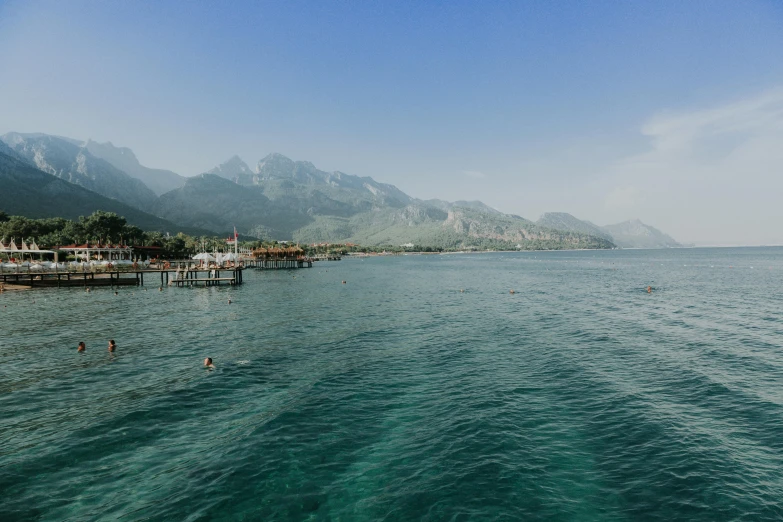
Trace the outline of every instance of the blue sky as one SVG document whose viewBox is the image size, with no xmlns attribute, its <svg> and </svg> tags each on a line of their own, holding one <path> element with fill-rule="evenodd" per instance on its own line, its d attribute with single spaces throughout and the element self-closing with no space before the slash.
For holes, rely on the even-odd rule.
<svg viewBox="0 0 783 522">
<path fill-rule="evenodd" d="M 237 153 L 252 166 L 270 151 L 311 161 L 324 170 L 339 170 L 394 184 L 417 198 L 479 199 L 501 210 L 534 219 L 544 211 L 566 211 L 602 224 L 638 217 L 684 241 L 707 243 L 783 243 L 782 208 L 774 196 L 783 193 L 783 175 L 783 3 L 775 1 L 571 2 L 79 2 L 0 2 L 0 131 L 43 132 L 130 146 L 144 164 L 193 176 Z"/>
</svg>

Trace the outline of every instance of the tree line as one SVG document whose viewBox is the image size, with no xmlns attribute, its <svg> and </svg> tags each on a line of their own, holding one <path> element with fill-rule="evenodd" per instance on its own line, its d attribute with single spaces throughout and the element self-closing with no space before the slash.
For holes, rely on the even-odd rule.
<svg viewBox="0 0 783 522">
<path fill-rule="evenodd" d="M 128 224 L 125 218 L 111 212 L 97 211 L 89 216 L 82 216 L 75 220 L 60 218 L 33 219 L 22 216 L 10 216 L 0 210 L 0 236 L 9 242 L 13 238 L 18 242 L 34 239 L 40 248 L 51 249 L 61 245 L 90 243 L 121 244 L 133 246 L 152 246 L 160 248 L 164 257 L 173 258 L 185 258 L 202 251 L 228 250 L 225 238 L 216 236 L 191 236 L 181 232 L 174 235 L 157 231 L 145 231 L 136 226 Z M 530 240 L 518 245 L 508 241 L 486 238 L 471 238 L 471 245 L 465 245 L 459 238 L 449 236 L 439 245 L 415 245 L 412 249 L 394 245 L 367 246 L 338 244 L 300 245 L 307 255 L 331 253 L 370 252 L 436 252 L 462 250 L 527 250 L 560 249 L 567 247 L 562 240 Z M 280 242 L 272 240 L 239 241 L 241 247 L 252 248 L 282 246 Z M 580 248 L 606 248 L 597 238 L 588 238 L 594 241 L 584 241 Z"/>
<path fill-rule="evenodd" d="M 116 244 L 135 246 L 152 246 L 161 248 L 163 256 L 171 258 L 183 258 L 202 251 L 229 250 L 225 238 L 216 236 L 191 236 L 180 232 L 173 235 L 156 231 L 145 231 L 136 226 L 128 224 L 125 218 L 111 212 L 97 211 L 89 216 L 81 216 L 76 220 L 56 218 L 33 219 L 22 216 L 10 216 L 0 210 L 0 236 L 8 242 L 13 238 L 17 242 L 34 240 L 41 249 L 53 249 L 58 246 L 89 243 Z M 256 248 L 260 246 L 277 246 L 277 241 L 240 241 L 240 247 Z"/>
</svg>

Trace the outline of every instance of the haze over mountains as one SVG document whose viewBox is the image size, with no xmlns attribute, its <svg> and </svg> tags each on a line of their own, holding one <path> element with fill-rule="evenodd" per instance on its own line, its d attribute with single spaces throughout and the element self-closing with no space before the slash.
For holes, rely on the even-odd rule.
<svg viewBox="0 0 783 522">
<path fill-rule="evenodd" d="M 236 155 L 206 173 L 188 178 L 167 170 L 149 168 L 140 164 L 132 150 L 104 143 L 37 134 L 9 133 L 1 137 L 0 154 L 3 195 L 0 199 L 0 210 L 34 217 L 56 215 L 73 218 L 73 210 L 89 214 L 87 201 L 124 215 L 130 222 L 143 227 L 174 232 L 185 229 L 224 233 L 236 226 L 240 233 L 255 237 L 308 242 L 351 242 L 369 245 L 393 245 L 410 244 L 447 248 L 610 248 L 614 246 L 651 248 L 680 246 L 674 239 L 638 221 L 602 227 L 564 213 L 547 213 L 536 222 L 514 215 L 504 214 L 478 201 L 419 200 L 408 195 L 392 185 L 378 182 L 371 178 L 320 170 L 308 161 L 294 161 L 280 154 L 268 154 L 252 168 Z M 81 203 L 68 207 L 61 204 L 64 197 Z M 43 202 L 49 202 L 45 212 L 40 207 Z"/>
<path fill-rule="evenodd" d="M 74 140 L 44 135 L 24 135 L 16 133 L 10 133 L 1 137 L 16 153 L 38 169 L 69 182 L 143 210 L 149 210 L 156 200 L 156 194 L 140 180 L 119 169 L 107 161 L 94 156 L 84 147 Z"/>
<path fill-rule="evenodd" d="M 560 230 L 567 230 L 602 237 L 614 243 L 621 248 L 674 248 L 683 246 L 671 237 L 655 228 L 645 224 L 638 220 L 631 220 L 616 224 L 601 227 L 588 221 L 580 220 L 567 213 L 546 213 L 536 222 L 540 225 Z"/>
<path fill-rule="evenodd" d="M 105 160 L 118 169 L 141 181 L 158 195 L 183 186 L 185 181 L 184 177 L 169 170 L 147 168 L 139 163 L 134 153 L 129 148 L 121 147 L 115 147 L 111 142 L 99 143 L 88 139 L 84 147 L 94 156 Z"/>
<path fill-rule="evenodd" d="M 76 219 L 80 216 L 87 216 L 98 210 L 110 211 L 125 217 L 128 222 L 145 230 L 180 231 L 195 235 L 204 235 L 207 231 L 191 227 L 180 226 L 121 202 L 116 199 L 106 197 L 56 176 L 45 172 L 10 154 L 4 143 L 0 142 L 0 209 L 10 215 L 20 215 L 32 218 L 63 217 L 69 219 Z"/>
</svg>

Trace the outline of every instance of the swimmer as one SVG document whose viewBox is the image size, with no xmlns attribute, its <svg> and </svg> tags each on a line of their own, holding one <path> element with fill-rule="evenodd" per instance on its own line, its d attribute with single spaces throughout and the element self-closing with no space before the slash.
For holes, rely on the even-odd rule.
<svg viewBox="0 0 783 522">
<path fill-rule="evenodd" d="M 231 299 L 228 299 L 228 304 L 231 304 L 232 300 L 231 302 Z"/>
<path fill-rule="evenodd" d="M 215 367 L 213 363 L 212 358 L 208 357 L 204 359 L 204 367 L 214 369 Z"/>
<path fill-rule="evenodd" d="M 115 296 L 119 294 L 118 293 L 116 290 L 114 293 Z"/>
<path fill-rule="evenodd" d="M 84 342 L 79 342 L 77 350 L 79 352 L 85 352 L 86 348 L 86 346 Z"/>
<path fill-rule="evenodd" d="M 347 284 L 346 280 L 344 280 L 343 279 L 342 284 Z"/>
<path fill-rule="evenodd" d="M 509 292 L 511 294 L 515 294 L 515 292 L 512 288 Z"/>
<path fill-rule="evenodd" d="M 647 293 L 651 293 L 652 292 L 652 288 L 653 287 L 649 286 L 647 288 Z"/>
<path fill-rule="evenodd" d="M 114 340 L 109 340 L 108 349 L 109 352 L 114 352 L 116 349 L 116 344 Z"/>
</svg>

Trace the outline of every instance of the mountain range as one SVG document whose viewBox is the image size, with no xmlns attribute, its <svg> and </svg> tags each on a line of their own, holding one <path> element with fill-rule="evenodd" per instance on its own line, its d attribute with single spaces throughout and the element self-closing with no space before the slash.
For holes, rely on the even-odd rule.
<svg viewBox="0 0 783 522">
<path fill-rule="evenodd" d="M 10 215 L 20 215 L 32 218 L 41 218 L 62 217 L 75 220 L 80 216 L 87 216 L 98 210 L 110 211 L 125 217 L 129 224 L 135 225 L 145 230 L 169 231 L 174 232 L 180 231 L 193 235 L 203 235 L 209 232 L 193 227 L 184 227 L 140 210 L 115 199 L 109 198 L 36 168 L 20 158 L 16 157 L 0 141 L 0 209 Z"/>
<path fill-rule="evenodd" d="M 565 230 L 602 237 L 612 242 L 619 247 L 624 248 L 675 248 L 684 246 L 671 237 L 651 226 L 644 224 L 638 219 L 601 227 L 588 221 L 580 220 L 567 213 L 544 213 L 537 222 L 539 225 L 560 230 Z"/>
<path fill-rule="evenodd" d="M 115 211 L 142 228 L 170 231 L 200 230 L 220 234 L 235 227 L 246 236 L 305 242 L 351 242 L 368 245 L 393 245 L 412 244 L 453 249 L 468 248 L 555 248 L 670 247 L 679 246 L 672 238 L 638 221 L 602 227 L 564 213 L 546 213 L 536 222 L 498 211 L 478 201 L 417 200 L 392 185 L 378 182 L 371 178 L 320 170 L 308 161 L 295 161 L 275 152 L 259 160 L 253 169 L 237 155 L 205 173 L 190 177 L 142 165 L 130 149 L 90 140 L 86 142 L 52 135 L 9 133 L 0 138 L 0 210 L 32 217 L 84 215 L 92 207 Z"/>
</svg>

